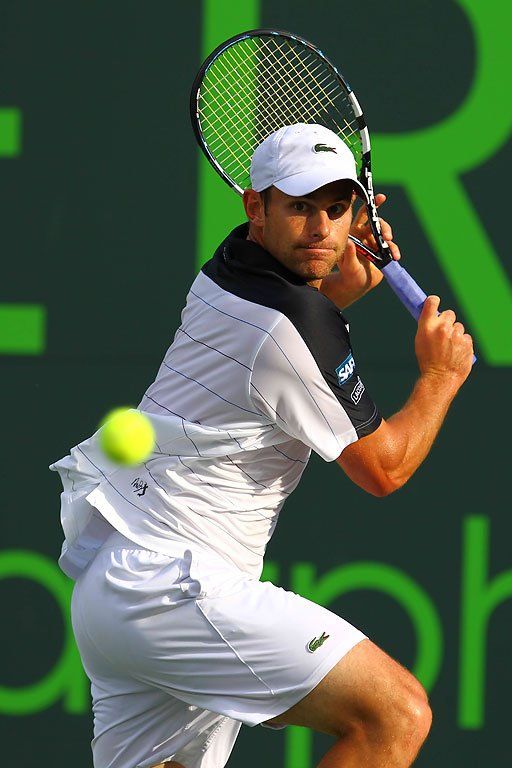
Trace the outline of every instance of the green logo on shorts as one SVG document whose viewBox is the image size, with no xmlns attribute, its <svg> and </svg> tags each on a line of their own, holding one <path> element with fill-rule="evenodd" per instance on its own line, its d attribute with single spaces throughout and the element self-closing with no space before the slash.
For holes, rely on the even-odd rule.
<svg viewBox="0 0 512 768">
<path fill-rule="evenodd" d="M 323 631 L 322 634 L 319 638 L 313 638 L 307 645 L 308 651 L 313 652 L 317 650 L 329 637 L 329 635 L 327 635 Z"/>
</svg>

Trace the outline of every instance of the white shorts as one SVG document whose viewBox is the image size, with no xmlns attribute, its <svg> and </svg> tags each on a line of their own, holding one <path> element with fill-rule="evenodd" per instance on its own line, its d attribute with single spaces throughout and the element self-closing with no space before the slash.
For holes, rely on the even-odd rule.
<svg viewBox="0 0 512 768">
<path fill-rule="evenodd" d="M 85 670 L 91 682 L 94 720 L 93 756 L 95 768 L 147 768 L 172 758 L 189 768 L 224 768 L 232 750 L 242 722 L 252 727 L 284 712 L 303 698 L 352 647 L 367 637 L 338 616 L 304 598 L 269 583 L 252 580 L 225 564 L 217 555 L 184 550 L 181 557 L 174 558 L 141 548 L 115 531 L 103 545 L 87 570 L 76 581 L 72 601 L 72 624 Z"/>
</svg>

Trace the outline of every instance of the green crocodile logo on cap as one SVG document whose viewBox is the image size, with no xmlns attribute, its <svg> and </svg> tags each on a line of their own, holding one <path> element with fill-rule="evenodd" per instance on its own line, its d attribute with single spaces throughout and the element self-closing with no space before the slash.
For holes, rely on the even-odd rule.
<svg viewBox="0 0 512 768">
<path fill-rule="evenodd" d="M 321 152 L 330 152 L 337 153 L 336 147 L 332 147 L 327 145 L 323 143 L 317 143 L 313 148 L 314 152 L 318 153 Z"/>
<path fill-rule="evenodd" d="M 319 638 L 313 638 L 307 645 L 307 649 L 311 652 L 313 652 L 323 645 L 323 644 L 330 636 L 325 634 L 323 631 L 322 634 Z"/>
</svg>

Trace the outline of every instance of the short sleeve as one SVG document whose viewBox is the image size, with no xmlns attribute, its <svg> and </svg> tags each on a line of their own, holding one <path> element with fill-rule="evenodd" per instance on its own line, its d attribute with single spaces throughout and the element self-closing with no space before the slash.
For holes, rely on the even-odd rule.
<svg viewBox="0 0 512 768">
<path fill-rule="evenodd" d="M 257 410 L 266 417 L 273 420 L 283 431 L 307 445 L 327 461 L 335 460 L 346 446 L 375 430 L 382 421 L 377 408 L 366 392 L 365 387 L 357 372 L 348 334 L 341 315 L 338 322 L 343 325 L 327 338 L 314 340 L 283 315 L 261 344 L 254 359 L 250 381 L 250 396 Z"/>
</svg>

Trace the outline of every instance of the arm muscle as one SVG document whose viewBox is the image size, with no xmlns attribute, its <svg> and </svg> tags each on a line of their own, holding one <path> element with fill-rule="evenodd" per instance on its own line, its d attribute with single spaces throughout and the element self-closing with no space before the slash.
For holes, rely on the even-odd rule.
<svg viewBox="0 0 512 768">
<path fill-rule="evenodd" d="M 351 480 L 365 490 L 377 496 L 385 496 L 401 487 L 414 473 L 426 457 L 439 431 L 449 407 L 459 387 L 448 377 L 440 377 L 424 375 L 420 377 L 411 395 L 403 408 L 388 420 L 383 422 L 375 432 L 346 447 L 337 461 Z"/>
</svg>

